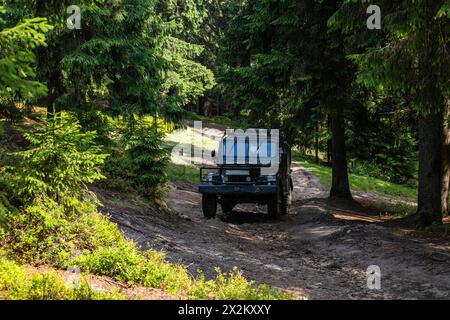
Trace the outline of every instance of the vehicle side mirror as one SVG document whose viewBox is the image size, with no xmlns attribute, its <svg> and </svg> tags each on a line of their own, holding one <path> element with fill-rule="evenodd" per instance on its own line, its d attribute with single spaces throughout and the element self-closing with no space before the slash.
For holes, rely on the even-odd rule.
<svg viewBox="0 0 450 320">
<path fill-rule="evenodd" d="M 216 151 L 214 150 L 212 151 L 211 152 L 211 157 L 214 158 L 216 157 Z"/>
</svg>

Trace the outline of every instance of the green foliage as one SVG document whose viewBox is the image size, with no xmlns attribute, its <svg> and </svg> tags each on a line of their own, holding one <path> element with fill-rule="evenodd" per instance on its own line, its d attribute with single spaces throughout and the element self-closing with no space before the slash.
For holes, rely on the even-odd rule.
<svg viewBox="0 0 450 320">
<path fill-rule="evenodd" d="M 218 116 L 210 116 L 208 117 L 204 116 L 200 116 L 194 113 L 190 113 L 186 118 L 186 119 L 198 121 L 202 121 L 206 125 L 210 124 L 223 126 L 227 128 L 238 129 L 240 128 L 245 129 L 251 128 L 252 126 L 244 120 L 235 120 L 230 117 L 226 115 Z"/>
<path fill-rule="evenodd" d="M 161 288 L 176 296 L 194 299 L 287 299 L 289 296 L 263 285 L 257 286 L 246 280 L 235 270 L 229 274 L 219 273 L 216 279 L 207 281 L 201 276 L 196 279 L 192 278 L 184 266 L 170 263 L 165 260 L 165 255 L 151 250 L 142 252 L 135 242 L 124 237 L 116 225 L 96 211 L 94 204 L 87 202 L 82 204 L 76 217 L 72 216 L 68 217 L 64 215 L 64 208 L 47 203 L 38 202 L 30 206 L 15 219 L 8 235 L 7 248 L 22 260 L 34 264 L 50 264 L 57 267 L 65 268 L 75 265 L 80 267 L 85 271 L 99 275 L 107 275 L 132 285 L 142 285 L 150 287 Z"/>
<path fill-rule="evenodd" d="M 36 74 L 33 66 L 35 62 L 35 56 L 33 51 L 37 46 L 46 46 L 46 41 L 44 33 L 52 29 L 45 18 L 38 18 L 24 19 L 19 24 L 9 27 L 2 15 L 6 13 L 5 7 L 0 6 L 0 98 L 3 103 L 7 100 L 11 100 L 17 95 L 26 100 L 32 100 L 46 94 L 46 87 L 42 84 L 34 80 Z"/>
<path fill-rule="evenodd" d="M 26 204 L 44 199 L 58 203 L 63 206 L 75 208 L 87 191 L 87 184 L 103 178 L 100 169 L 107 155 L 101 153 L 101 148 L 94 144 L 95 132 L 82 133 L 80 126 L 77 121 L 72 115 L 65 113 L 60 113 L 49 119 L 44 119 L 34 131 L 24 133 L 25 138 L 30 142 L 30 146 L 27 150 L 14 153 L 11 155 L 17 158 L 18 164 L 14 166 L 6 166 L 1 168 L 1 180 L 22 204 Z"/>
<path fill-rule="evenodd" d="M 103 248 L 81 256 L 74 261 L 77 265 L 81 265 L 92 273 L 111 276 L 119 280 L 132 284 L 141 284 L 146 286 L 163 288 L 172 294 L 190 299 L 251 300 L 262 300 L 287 299 L 291 297 L 265 285 L 255 286 L 253 282 L 246 280 L 235 268 L 229 274 L 224 274 L 217 268 L 217 278 L 210 280 L 206 280 L 201 272 L 196 279 L 191 278 L 184 266 L 167 263 L 164 254 L 158 253 L 152 250 L 143 253 L 136 248 L 134 243 L 126 241 L 121 241 L 116 246 Z"/>
<path fill-rule="evenodd" d="M 157 196 L 161 195 L 161 190 L 166 182 L 165 167 L 169 160 L 168 154 L 164 147 L 164 143 L 160 134 L 144 126 L 126 136 L 126 150 L 129 166 L 128 177 L 133 180 L 137 189 L 143 194 L 147 196 Z"/>
<path fill-rule="evenodd" d="M 59 217 L 55 217 L 56 211 L 61 209 L 38 203 L 29 208 L 17 219 L 8 238 L 15 240 L 8 244 L 9 249 L 23 260 L 35 264 L 51 264 L 58 267 L 79 266 L 84 271 L 99 275 L 107 275 L 132 285 L 141 285 L 157 288 L 163 288 L 173 295 L 195 299 L 285 299 L 290 297 L 266 286 L 257 286 L 246 280 L 238 273 L 234 271 L 228 275 L 219 274 L 216 280 L 207 281 L 202 277 L 193 280 L 183 265 L 172 264 L 167 262 L 164 255 L 151 250 L 142 252 L 134 241 L 126 239 L 118 229 L 116 225 L 96 211 L 94 206 L 87 204 L 81 208 L 77 218 L 64 218 L 61 211 Z M 47 212 L 52 212 L 52 218 Z"/>
<path fill-rule="evenodd" d="M 432 224 L 432 225 L 426 228 L 425 231 L 432 234 L 436 235 L 436 234 L 441 236 L 442 238 L 446 239 L 450 234 L 450 225 L 448 224 Z"/>
<path fill-rule="evenodd" d="M 144 253 L 137 248 L 136 244 L 131 241 L 122 239 L 116 245 L 107 247 L 102 247 L 92 252 L 84 254 L 74 260 L 74 263 L 81 266 L 90 272 L 95 274 L 112 276 L 121 281 L 134 285 L 139 284 L 150 287 L 161 288 L 165 288 L 170 294 L 178 294 L 179 290 L 187 286 L 191 283 L 191 279 L 183 266 L 167 263 L 163 254 L 151 250 Z"/>
<path fill-rule="evenodd" d="M 351 173 L 349 175 L 349 180 L 351 189 L 378 193 L 393 196 L 400 196 L 413 199 L 417 198 L 417 190 L 414 186 L 397 184 L 393 183 L 366 175 Z M 294 151 L 293 156 L 295 160 L 300 162 L 306 169 L 310 170 L 319 177 L 321 183 L 327 187 L 331 186 L 332 178 L 331 168 L 323 165 L 314 164 L 312 160 L 307 158 Z"/>
<path fill-rule="evenodd" d="M 284 294 L 277 290 L 264 285 L 255 286 L 253 282 L 248 280 L 235 268 L 228 273 L 224 273 L 218 268 L 216 268 L 217 276 L 215 279 L 206 281 L 202 273 L 188 292 L 188 297 L 195 299 L 240 300 L 284 300 L 292 298 L 289 294 Z"/>
<path fill-rule="evenodd" d="M 338 107 L 343 109 L 352 103 L 351 89 L 354 71 L 351 64 L 346 58 L 339 34 L 333 32 L 329 32 L 326 21 L 338 7 L 338 2 L 302 1 L 286 1 L 276 2 L 269 0 L 258 1 L 253 0 L 243 2 L 235 1 L 236 11 L 222 41 L 219 56 L 222 64 L 220 80 L 231 97 L 237 115 L 245 117 L 248 122 L 264 127 L 277 127 L 283 130 L 285 136 L 291 144 L 309 143 L 313 129 L 318 123 L 323 122 L 326 114 L 333 113 Z"/>
<path fill-rule="evenodd" d="M 63 264 L 75 250 L 92 246 L 97 236 L 88 230 L 101 225 L 96 208 L 97 199 L 87 191 L 87 184 L 103 177 L 99 168 L 107 155 L 101 153 L 101 148 L 94 144 L 95 132 L 81 133 L 80 126 L 74 117 L 66 113 L 60 113 L 51 118 L 42 120 L 32 131 L 24 134 L 30 144 L 27 150 L 17 152 L 12 154 L 13 165 L 1 167 L 0 183 L 8 193 L 8 197 L 19 208 L 20 212 L 9 206 L 5 196 L 1 198 L 2 207 L 8 209 L 5 215 L 9 229 L 8 238 L 13 251 L 22 255 L 23 260 L 37 262 L 51 262 L 57 265 Z M 88 219 L 98 221 L 94 226 L 89 226 Z"/>
<path fill-rule="evenodd" d="M 362 24 L 355 23 L 360 17 L 368 3 L 364 0 L 358 1 L 345 1 L 329 22 L 332 28 L 343 32 L 349 53 L 349 57 L 358 67 L 357 82 L 379 95 L 386 95 L 397 98 L 404 108 L 416 111 L 419 119 L 419 157 L 418 210 L 420 217 L 418 228 L 430 225 L 435 222 L 442 223 L 442 197 L 437 196 L 442 193 L 441 168 L 442 147 L 440 141 L 442 133 L 442 123 L 448 110 L 448 99 L 450 92 L 450 76 L 449 51 L 450 33 L 447 0 L 433 0 L 403 1 L 380 1 L 376 4 L 383 8 L 383 24 L 382 31 L 369 34 Z M 363 37 L 367 37 L 368 41 L 359 42 Z"/>
<path fill-rule="evenodd" d="M 22 214 L 16 221 L 8 238 L 15 240 L 8 244 L 8 248 L 23 260 L 35 264 L 51 264 L 58 267 L 79 266 L 85 271 L 99 275 L 107 275 L 132 285 L 141 285 L 158 288 L 163 288 L 173 295 L 195 299 L 287 299 L 289 296 L 263 285 L 257 286 L 244 278 L 235 270 L 229 274 L 219 273 L 216 279 L 207 281 L 202 277 L 195 279 L 191 278 L 185 267 L 167 262 L 164 255 L 151 250 L 143 253 L 134 242 L 125 238 L 115 225 L 92 208 L 85 207 L 81 208 L 77 219 L 50 217 L 45 211 L 51 212 L 55 216 L 57 208 L 45 208 L 46 204 L 35 204 Z M 51 291 L 53 295 L 58 293 L 58 297 L 74 299 L 70 296 L 62 296 L 59 288 Z M 25 287 L 24 292 L 34 292 Z M 8 284 L 12 289 L 18 285 Z M 2 281 L 0 276 L 0 288 L 2 288 Z M 25 281 L 20 280 L 24 286 Z M 48 296 L 43 293 L 43 298 Z"/>
<path fill-rule="evenodd" d="M 450 1 L 448 0 L 444 3 L 443 3 L 438 12 L 436 16 L 438 18 L 439 18 L 443 17 L 448 16 L 446 17 L 450 19 Z"/>
<path fill-rule="evenodd" d="M 169 181 L 184 181 L 188 182 L 197 183 L 199 182 L 200 173 L 200 169 L 196 166 L 193 165 L 191 166 L 171 163 L 167 165 L 166 169 L 166 173 Z"/>
<path fill-rule="evenodd" d="M 57 109 L 86 112 L 106 111 L 115 115 L 152 115 L 175 121 L 181 119 L 184 106 L 193 103 L 215 84 L 214 76 L 211 70 L 198 61 L 205 48 L 195 35 L 207 15 L 206 9 L 195 1 L 191 0 L 180 3 L 172 0 L 150 0 L 84 1 L 80 5 L 83 17 L 81 30 L 69 30 L 65 25 L 65 8 L 71 3 L 66 1 L 51 1 L 44 4 L 32 3 L 28 0 L 6 1 L 13 10 L 16 17 L 42 15 L 48 17 L 56 27 L 47 35 L 51 42 L 47 49 L 38 51 L 39 60 L 38 70 L 43 78 L 48 81 L 52 93 L 48 98 L 49 108 L 56 102 Z"/>
<path fill-rule="evenodd" d="M 122 133 L 121 138 L 117 139 L 116 145 L 111 148 L 112 155 L 108 160 L 105 167 L 105 171 L 108 177 L 107 185 L 111 187 L 117 186 L 122 190 L 135 190 L 149 199 L 160 200 L 164 193 L 167 181 L 166 168 L 169 161 L 169 154 L 165 146 L 163 139 L 163 134 L 159 132 L 157 127 L 147 123 L 143 118 L 133 124 L 129 124 Z M 119 181 L 119 185 L 114 184 L 115 181 Z"/>
<path fill-rule="evenodd" d="M 393 95 L 408 96 L 408 104 L 413 107 L 423 115 L 441 109 L 444 102 L 439 95 L 449 95 L 449 79 L 450 75 L 448 49 L 450 30 L 448 26 L 448 1 L 444 0 L 425 1 L 427 0 L 416 1 L 412 6 L 410 1 L 382 1 L 376 4 L 383 8 L 383 33 L 374 32 L 370 34 L 363 24 L 355 24 L 355 21 L 361 17 L 362 9 L 368 6 L 365 0 L 346 1 L 330 20 L 330 25 L 334 28 L 341 30 L 346 34 L 348 43 L 353 51 L 350 57 L 359 66 L 358 81 L 368 87 L 374 88 L 381 92 L 386 91 Z M 430 85 L 441 93 L 436 96 L 432 94 Z M 371 40 L 358 44 L 357 40 L 364 37 Z"/>
<path fill-rule="evenodd" d="M 215 66 L 204 56 L 208 55 L 211 60 L 211 47 L 216 45 L 210 41 L 214 36 L 212 29 L 204 30 L 212 13 L 210 9 L 218 7 L 216 1 L 210 0 L 199 1 L 193 0 L 188 0 L 181 2 L 174 0 L 160 0 L 156 8 L 157 15 L 153 21 L 156 29 L 161 28 L 160 38 L 161 46 L 160 54 L 165 64 L 164 85 L 164 92 L 175 93 L 178 101 L 183 106 L 194 102 L 208 90 L 212 89 L 215 84 L 215 78 L 212 70 Z"/>
<path fill-rule="evenodd" d="M 0 256 L 0 298 L 7 300 L 99 300 L 124 299 L 118 293 L 112 294 L 94 291 L 84 279 L 80 279 L 80 287 L 69 288 L 67 285 L 67 280 L 56 272 L 49 271 L 41 272 L 29 270 L 13 261 L 6 259 L 2 253 Z"/>
<path fill-rule="evenodd" d="M 77 118 L 80 124 L 84 131 L 91 131 L 96 133 L 96 137 L 95 142 L 107 148 L 111 143 L 111 135 L 114 134 L 115 127 L 111 122 L 109 117 L 100 111 L 96 111 L 94 107 L 90 110 L 77 110 Z"/>
<path fill-rule="evenodd" d="M 10 203 L 6 196 L 3 192 L 0 192 L 0 233 L 2 228 L 8 228 L 13 218 L 18 215 L 18 210 Z"/>
<path fill-rule="evenodd" d="M 390 54 L 391 46 L 382 46 L 383 34 L 365 28 L 367 1 L 339 1 L 331 2 L 309 1 L 235 1 L 235 12 L 221 42 L 220 61 L 222 65 L 220 81 L 231 96 L 237 114 L 260 126 L 280 127 L 289 141 L 302 149 L 317 149 L 320 153 L 331 152 L 330 117 L 335 111 L 344 113 L 347 153 L 352 170 L 389 181 L 403 184 L 417 178 L 417 153 L 416 118 L 412 110 L 405 110 L 404 91 L 396 91 L 391 83 L 378 81 L 378 77 L 386 77 L 388 72 L 394 76 L 410 81 L 410 65 L 418 65 L 402 45 L 395 46 L 397 51 Z M 334 13 L 348 7 L 353 8 L 353 15 L 345 26 L 340 25 L 340 13 Z M 376 61 L 370 57 L 371 51 L 358 54 L 372 45 L 378 45 L 372 49 L 378 54 Z M 383 6 L 383 15 L 399 5 L 386 2 Z M 393 25 L 404 23 L 403 19 L 397 17 Z M 367 89 L 367 81 L 376 83 L 371 89 Z M 341 34 L 342 29 L 349 32 L 348 37 Z M 359 53 L 350 60 L 347 54 Z M 442 57 L 438 64 L 449 59 Z M 356 65 L 363 71 L 356 73 Z M 359 33 L 351 34 L 350 29 Z"/>
<path fill-rule="evenodd" d="M 413 159 L 404 159 L 397 157 L 389 158 L 388 156 L 381 154 L 377 154 L 377 158 L 372 161 L 362 162 L 364 161 L 355 162 L 350 165 L 349 170 L 352 174 L 360 176 L 366 176 L 398 184 L 402 184 L 411 187 L 416 187 L 417 181 L 416 173 L 417 171 L 417 166 Z M 382 161 L 382 164 L 376 161 Z"/>
<path fill-rule="evenodd" d="M 415 131 L 417 120 L 412 111 L 404 109 L 403 103 L 397 103 L 391 99 L 380 99 L 380 101 L 370 101 L 369 107 L 360 107 L 348 116 L 349 120 L 346 129 L 349 170 L 355 174 L 368 176 L 400 184 L 410 184 L 416 182 L 418 169 L 417 164 L 418 155 L 417 138 Z"/>
<path fill-rule="evenodd" d="M 49 263 L 58 267 L 67 267 L 74 255 L 84 249 L 95 248 L 100 245 L 110 245 L 122 238 L 117 227 L 97 212 L 96 205 L 87 199 L 72 210 L 57 204 L 49 199 L 45 199 L 31 204 L 23 209 L 11 222 L 7 238 L 9 248 L 24 261 L 35 264 L 44 264 Z"/>
</svg>

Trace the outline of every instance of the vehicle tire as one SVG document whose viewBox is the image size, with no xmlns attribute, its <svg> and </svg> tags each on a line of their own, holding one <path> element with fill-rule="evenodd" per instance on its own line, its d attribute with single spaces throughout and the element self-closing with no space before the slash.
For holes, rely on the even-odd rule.
<svg viewBox="0 0 450 320">
<path fill-rule="evenodd" d="M 287 215 L 289 214 L 290 206 L 290 201 L 289 199 L 290 195 L 283 195 L 281 201 L 281 214 L 283 215 Z"/>
<path fill-rule="evenodd" d="M 227 201 L 223 201 L 225 202 L 221 203 L 222 212 L 225 213 L 227 213 L 233 211 L 233 210 L 235 206 L 235 204 Z"/>
<path fill-rule="evenodd" d="M 203 213 L 205 218 L 211 219 L 216 217 L 217 207 L 217 196 L 215 195 L 208 195 L 204 194 L 202 198 L 202 207 Z"/>
<path fill-rule="evenodd" d="M 268 203 L 268 214 L 270 218 L 275 219 L 279 219 L 282 211 L 282 200 L 280 196 L 280 192 L 278 191 L 276 195 L 271 196 L 271 198 Z"/>
<path fill-rule="evenodd" d="M 287 186 L 288 191 L 285 194 L 283 191 L 282 197 L 281 210 L 281 214 L 286 215 L 288 215 L 290 211 L 290 207 L 292 202 L 292 181 L 290 180 Z"/>
</svg>

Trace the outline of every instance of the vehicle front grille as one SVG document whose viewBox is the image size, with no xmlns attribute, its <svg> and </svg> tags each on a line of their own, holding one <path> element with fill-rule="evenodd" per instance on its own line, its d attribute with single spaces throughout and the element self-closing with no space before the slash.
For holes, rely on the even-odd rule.
<svg viewBox="0 0 450 320">
<path fill-rule="evenodd" d="M 242 183 L 249 182 L 248 180 L 247 182 L 247 177 L 249 176 L 228 176 L 228 182 L 233 183 Z"/>
</svg>

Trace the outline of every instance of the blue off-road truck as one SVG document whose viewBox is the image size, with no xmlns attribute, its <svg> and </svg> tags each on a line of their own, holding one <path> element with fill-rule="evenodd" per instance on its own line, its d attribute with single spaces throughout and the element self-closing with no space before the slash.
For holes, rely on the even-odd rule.
<svg viewBox="0 0 450 320">
<path fill-rule="evenodd" d="M 249 129 L 244 134 L 226 133 L 220 141 L 219 152 L 212 151 L 211 155 L 216 165 L 202 167 L 200 172 L 201 180 L 199 191 L 202 195 L 202 208 L 205 218 L 215 218 L 219 203 L 224 213 L 231 212 L 236 205 L 242 203 L 253 203 L 268 206 L 268 215 L 273 219 L 289 213 L 293 184 L 291 176 L 291 151 L 289 145 L 279 138 L 278 133 L 273 130 L 257 129 Z"/>
</svg>

